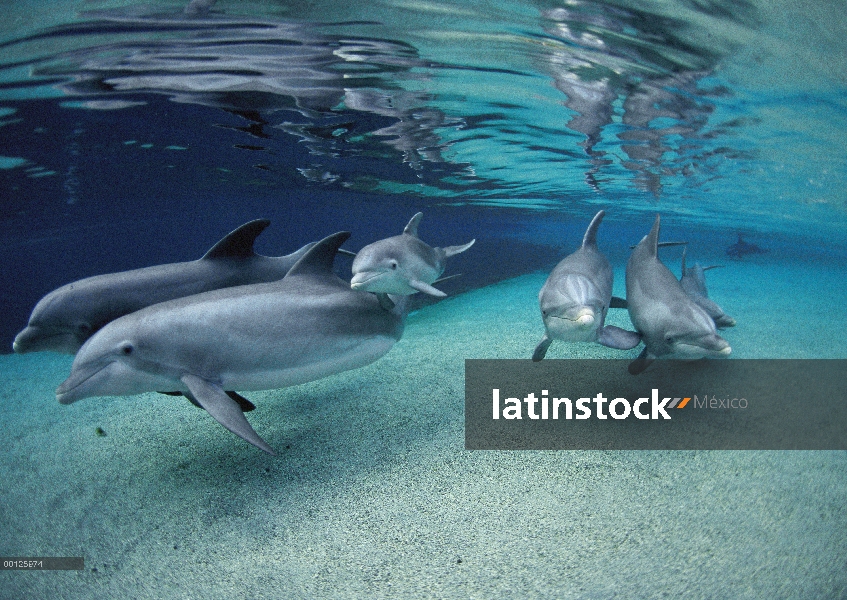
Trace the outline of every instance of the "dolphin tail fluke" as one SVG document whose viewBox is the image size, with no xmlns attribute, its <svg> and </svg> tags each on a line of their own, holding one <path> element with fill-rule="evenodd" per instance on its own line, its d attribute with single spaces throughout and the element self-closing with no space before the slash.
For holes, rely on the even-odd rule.
<svg viewBox="0 0 847 600">
<path fill-rule="evenodd" d="M 414 289 L 432 296 L 442 298 L 447 296 L 447 294 L 422 281 L 416 280 L 410 280 L 409 285 Z"/>
<path fill-rule="evenodd" d="M 238 403 L 229 396 L 222 388 L 194 375 L 186 374 L 180 378 L 189 389 L 190 396 L 224 427 L 249 443 L 270 454 L 275 455 L 273 450 L 253 429 L 245 417 Z"/>
<path fill-rule="evenodd" d="M 597 341 L 602 345 L 608 347 L 621 350 L 628 350 L 637 346 L 641 341 L 641 336 L 637 333 L 613 326 L 609 325 L 602 328 L 598 333 L 598 337 Z"/>
<path fill-rule="evenodd" d="M 628 304 L 626 299 L 615 296 L 612 296 L 610 302 L 609 308 L 615 308 L 626 309 L 628 308 Z"/>
<path fill-rule="evenodd" d="M 632 375 L 637 375 L 643 372 L 656 358 L 651 354 L 645 348 L 637 358 L 628 365 L 628 372 Z"/>
<path fill-rule="evenodd" d="M 239 227 L 227 235 L 214 245 L 202 258 L 205 259 L 228 258 L 248 258 L 255 254 L 253 247 L 255 240 L 270 224 L 270 220 L 266 219 L 257 219 L 244 224 Z"/>
<path fill-rule="evenodd" d="M 463 245 L 449 246 L 442 248 L 446 258 L 463 252 L 467 250 L 475 243 L 475 238 L 469 242 Z"/>
<path fill-rule="evenodd" d="M 598 229 L 605 215 L 605 211 L 601 209 L 594 217 L 589 225 L 583 238 L 582 247 L 596 247 L 597 244 L 596 239 Z"/>
<path fill-rule="evenodd" d="M 542 360 L 546 355 L 546 353 L 553 340 L 545 333 L 537 346 L 534 351 L 532 358 L 533 362 L 538 362 Z"/>
</svg>

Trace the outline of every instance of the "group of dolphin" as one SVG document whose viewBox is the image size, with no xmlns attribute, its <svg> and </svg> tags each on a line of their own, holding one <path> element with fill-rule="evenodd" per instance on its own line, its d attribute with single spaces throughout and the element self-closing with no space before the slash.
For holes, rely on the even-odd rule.
<svg viewBox="0 0 847 600">
<path fill-rule="evenodd" d="M 270 454 L 274 451 L 253 429 L 243 414 L 255 407 L 236 391 L 277 389 L 311 381 L 371 363 L 386 354 L 403 333 L 409 296 L 418 291 L 444 297 L 433 285 L 443 272 L 445 259 L 467 249 L 474 243 L 435 249 L 418 239 L 417 228 L 423 214 L 417 213 L 399 236 L 380 240 L 362 248 L 353 261 L 353 281 L 347 283 L 333 272 L 334 259 L 342 244 L 350 238 L 349 232 L 338 232 L 286 256 L 268 257 L 254 253 L 254 239 L 269 225 L 269 220 L 257 220 L 244 224 L 217 243 L 201 259 L 91 277 L 59 287 L 37 302 L 26 328 L 18 334 L 12 347 L 19 353 L 47 350 L 76 354 L 69 377 L 56 389 L 57 400 L 64 405 L 92 396 L 130 395 L 153 391 L 185 396 L 233 433 Z"/>
<path fill-rule="evenodd" d="M 576 342 L 596 342 L 612 348 L 629 350 L 644 342 L 644 349 L 627 369 L 634 375 L 643 372 L 655 358 L 674 358 L 692 360 L 707 357 L 726 357 L 732 352 L 729 343 L 716 333 L 718 329 L 734 326 L 735 322 L 707 294 L 704 271 L 714 267 L 686 266 L 684 252 L 682 262 L 682 277 L 679 281 L 658 257 L 659 246 L 679 244 L 675 242 L 659 243 L 660 218 L 657 214 L 651 231 L 634 247 L 626 267 L 626 300 L 612 296 L 613 272 L 610 263 L 597 247 L 597 231 L 606 212 L 601 211 L 596 214 L 585 233 L 581 247 L 563 259 L 552 271 L 539 293 L 539 301 L 545 332 L 532 357 L 534 361 L 542 360 L 553 340 Z M 627 308 L 635 332 L 604 324 L 608 308 Z"/>
</svg>

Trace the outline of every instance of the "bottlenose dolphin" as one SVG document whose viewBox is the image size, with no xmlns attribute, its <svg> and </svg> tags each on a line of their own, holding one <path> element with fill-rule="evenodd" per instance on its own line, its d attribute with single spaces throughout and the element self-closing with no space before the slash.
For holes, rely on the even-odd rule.
<svg viewBox="0 0 847 600">
<path fill-rule="evenodd" d="M 644 237 L 631 254 L 626 267 L 626 293 L 630 318 L 635 328 L 642 336 L 645 346 L 639 357 L 629 365 L 629 373 L 636 374 L 642 372 L 655 359 L 661 357 L 691 360 L 707 357 L 726 357 L 732 352 L 729 344 L 717 334 L 714 321 L 685 291 L 677 279 L 658 258 L 658 240 L 661 218 L 657 215 L 650 233 Z"/>
<path fill-rule="evenodd" d="M 386 354 L 403 333 L 407 301 L 396 297 L 393 311 L 383 309 L 373 294 L 356 291 L 332 272 L 333 257 L 350 234 L 341 231 L 315 244 L 280 281 L 225 288 L 160 303 L 119 318 L 106 325 L 84 344 L 73 362 L 71 374 L 56 390 L 57 400 L 64 405 L 92 396 L 132 395 L 162 389 L 180 391 L 209 412 L 222 426 L 271 455 L 274 451 L 254 432 L 239 406 L 224 390 L 265 390 L 292 386 L 369 364 Z"/>
<path fill-rule="evenodd" d="M 314 243 L 308 244 L 288 256 L 269 257 L 256 254 L 253 249 L 254 240 L 269 224 L 270 220 L 258 219 L 240 226 L 218 242 L 201 258 L 194 261 L 152 266 L 123 272 L 93 276 L 63 286 L 47 294 L 36 305 L 30 317 L 27 327 L 16 336 L 13 345 L 14 352 L 23 353 L 47 350 L 74 354 L 88 338 L 110 321 L 150 305 L 181 297 L 221 288 L 281 279 Z"/>
<path fill-rule="evenodd" d="M 715 268 L 719 268 L 723 265 L 715 265 L 704 267 L 697 263 L 690 267 L 686 267 L 686 248 L 682 255 L 682 271 L 680 283 L 685 292 L 702 308 L 709 314 L 718 329 L 723 329 L 735 326 L 736 322 L 733 318 L 725 314 L 722 308 L 709 298 L 705 280 L 705 271 Z"/>
<path fill-rule="evenodd" d="M 638 334 L 613 326 L 603 326 L 609 307 L 626 308 L 626 301 L 612 296 L 613 272 L 610 263 L 598 249 L 596 241 L 597 230 L 606 212 L 601 210 L 595 216 L 587 228 L 580 248 L 560 261 L 550 274 L 539 293 L 539 301 L 545 332 L 534 352 L 532 360 L 539 361 L 543 359 L 552 341 L 556 339 L 574 342 L 597 342 L 605 346 L 618 349 L 631 349 L 638 345 L 640 338 Z"/>
<path fill-rule="evenodd" d="M 446 297 L 445 293 L 432 286 L 444 271 L 446 258 L 465 251 L 474 244 L 475 239 L 461 246 L 450 246 L 443 248 L 433 248 L 419 239 L 417 231 L 423 213 L 419 212 L 413 216 L 400 235 L 377 241 L 362 248 L 354 258 L 352 267 L 353 277 L 350 284 L 353 289 L 381 294 L 410 295 L 419 291 L 437 297 Z"/>
<path fill-rule="evenodd" d="M 748 254 L 763 254 L 768 252 L 769 250 L 743 240 L 743 236 L 739 232 L 737 242 L 727 247 L 726 254 L 735 259 L 741 259 Z"/>
</svg>

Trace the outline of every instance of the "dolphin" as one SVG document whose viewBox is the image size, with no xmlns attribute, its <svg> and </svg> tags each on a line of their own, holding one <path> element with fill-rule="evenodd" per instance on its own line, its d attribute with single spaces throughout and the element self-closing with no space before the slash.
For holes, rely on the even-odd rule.
<svg viewBox="0 0 847 600">
<path fill-rule="evenodd" d="M 69 377 L 56 389 L 57 401 L 66 405 L 91 396 L 131 395 L 164 389 L 180 391 L 202 407 L 223 426 L 256 447 L 273 454 L 271 447 L 254 432 L 238 404 L 225 390 L 265 390 L 292 386 L 370 364 L 388 352 L 402 334 L 408 301 L 398 297 L 393 311 L 385 310 L 373 294 L 356 291 L 332 272 L 333 259 L 340 245 L 349 238 L 349 232 L 339 232 L 316 243 L 280 281 L 219 289 L 150 306 L 110 322 L 87 341 L 76 355 Z"/>
<path fill-rule="evenodd" d="M 350 284 L 353 289 L 381 294 L 408 295 L 421 292 L 440 298 L 446 297 L 445 293 L 432 286 L 444 271 L 446 258 L 465 251 L 474 244 L 475 239 L 461 246 L 450 246 L 443 248 L 431 247 L 419 239 L 417 231 L 423 213 L 419 212 L 413 216 L 400 235 L 380 240 L 364 247 L 359 251 L 353 261 L 352 267 L 353 277 Z"/>
<path fill-rule="evenodd" d="M 633 375 L 640 373 L 656 358 L 674 358 L 693 360 L 705 357 L 726 357 L 732 352 L 729 344 L 717 334 L 714 321 L 685 291 L 678 280 L 658 258 L 658 239 L 660 227 L 660 218 L 658 214 L 650 233 L 642 239 L 632 252 L 626 267 L 626 293 L 630 319 L 646 345 L 637 359 L 630 363 L 628 370 Z"/>
<path fill-rule="evenodd" d="M 74 354 L 88 338 L 110 321 L 150 305 L 181 297 L 221 288 L 281 279 L 314 243 L 308 244 L 291 254 L 278 257 L 269 257 L 256 254 L 253 249 L 254 240 L 269 224 L 270 220 L 258 219 L 241 225 L 218 242 L 201 258 L 194 261 L 152 266 L 123 272 L 93 276 L 63 286 L 49 293 L 38 302 L 32 312 L 27 327 L 16 336 L 13 345 L 14 352 L 25 353 L 46 350 Z"/>
<path fill-rule="evenodd" d="M 709 298 L 705 280 L 705 271 L 715 268 L 719 268 L 723 265 L 715 265 L 704 267 L 697 263 L 690 267 L 686 267 L 686 248 L 682 255 L 682 271 L 680 282 L 683 289 L 695 302 L 709 314 L 718 329 L 723 329 L 737 325 L 735 319 L 725 314 L 723 310 L 719 305 Z"/>
<path fill-rule="evenodd" d="M 739 233 L 737 242 L 726 248 L 726 254 L 735 259 L 741 259 L 748 254 L 763 254 L 769 252 L 769 250 L 748 242 L 744 241 L 741 233 Z"/>
<path fill-rule="evenodd" d="M 605 346 L 618 349 L 632 349 L 640 343 L 640 335 L 614 326 L 604 326 L 607 311 L 610 307 L 626 308 L 626 301 L 612 296 L 613 272 L 610 263 L 598 249 L 596 241 L 597 231 L 606 213 L 601 210 L 595 216 L 587 228 L 580 248 L 566 257 L 553 269 L 539 293 L 539 301 L 545 332 L 534 352 L 532 360 L 539 361 L 543 359 L 552 341 L 556 339 L 574 342 L 597 342 Z"/>
</svg>

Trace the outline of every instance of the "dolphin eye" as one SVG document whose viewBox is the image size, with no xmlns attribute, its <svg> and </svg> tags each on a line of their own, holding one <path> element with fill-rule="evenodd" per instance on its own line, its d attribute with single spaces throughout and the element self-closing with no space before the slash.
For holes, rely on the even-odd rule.
<svg viewBox="0 0 847 600">
<path fill-rule="evenodd" d="M 122 346 L 121 351 L 124 355 L 130 355 L 134 352 L 134 347 L 130 344 L 126 344 Z"/>
<path fill-rule="evenodd" d="M 671 344 L 673 344 L 674 340 L 675 339 L 671 336 L 667 336 L 665 339 L 666 343 Z"/>
<path fill-rule="evenodd" d="M 391 268 L 394 269 L 392 270 L 397 269 L 398 265 L 399 264 L 395 261 L 391 261 Z"/>
</svg>

